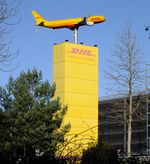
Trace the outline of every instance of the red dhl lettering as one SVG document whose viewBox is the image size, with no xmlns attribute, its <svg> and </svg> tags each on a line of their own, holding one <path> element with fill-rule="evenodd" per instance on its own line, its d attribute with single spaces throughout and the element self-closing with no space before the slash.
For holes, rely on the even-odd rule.
<svg viewBox="0 0 150 164">
<path fill-rule="evenodd" d="M 36 15 L 36 19 L 41 19 L 41 17 L 37 16 Z"/>
<path fill-rule="evenodd" d="M 91 18 L 91 21 L 100 21 L 100 18 L 98 17 L 93 17 L 95 18 Z"/>
<path fill-rule="evenodd" d="M 83 49 L 73 48 L 72 47 L 71 53 L 76 54 L 89 56 L 93 56 L 93 54 L 91 54 L 91 51 Z"/>
</svg>

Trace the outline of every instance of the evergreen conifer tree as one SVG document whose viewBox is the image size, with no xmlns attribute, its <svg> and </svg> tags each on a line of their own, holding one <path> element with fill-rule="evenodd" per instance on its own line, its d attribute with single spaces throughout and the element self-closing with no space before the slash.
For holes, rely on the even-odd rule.
<svg viewBox="0 0 150 164">
<path fill-rule="evenodd" d="M 42 73 L 35 69 L 31 71 L 29 69 L 27 73 L 22 71 L 20 75 L 15 81 L 11 76 L 6 87 L 0 87 L 0 153 L 1 159 L 7 158 L 9 163 L 27 163 L 38 156 L 46 156 L 49 158 L 54 158 L 56 152 L 64 141 L 64 135 L 69 131 L 70 125 L 66 125 L 62 126 L 62 122 L 65 114 L 67 110 L 67 106 L 62 106 L 58 97 L 54 99 L 55 85 L 56 84 L 50 85 L 48 81 L 42 82 Z"/>
</svg>

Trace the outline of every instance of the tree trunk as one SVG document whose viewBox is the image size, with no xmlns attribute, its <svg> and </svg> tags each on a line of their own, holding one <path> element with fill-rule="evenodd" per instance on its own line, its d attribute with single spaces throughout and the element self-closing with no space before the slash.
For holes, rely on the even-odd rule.
<svg viewBox="0 0 150 164">
<path fill-rule="evenodd" d="M 132 101 L 132 95 L 133 97 L 132 92 L 132 88 L 133 82 L 132 84 L 133 80 L 133 72 L 132 65 L 133 67 L 132 58 L 132 53 L 131 49 L 132 51 L 131 44 L 131 38 L 130 31 L 128 31 L 128 54 L 129 70 L 129 104 L 128 119 L 128 139 L 127 150 L 127 154 L 128 158 L 131 157 L 131 142 L 132 128 L 131 130 L 132 126 L 132 106 L 133 108 Z"/>
<path fill-rule="evenodd" d="M 128 119 L 128 137 L 127 152 L 127 156 L 130 157 L 131 157 L 131 145 L 132 131 L 132 88 L 130 85 L 130 90 L 131 88 L 129 96 L 130 97 L 129 102 L 129 111 L 128 116 L 129 114 Z"/>
<path fill-rule="evenodd" d="M 130 157 L 131 157 L 131 136 L 132 132 L 131 128 L 132 118 L 131 114 L 129 114 L 128 127 L 128 136 L 127 149 L 127 156 Z"/>
</svg>

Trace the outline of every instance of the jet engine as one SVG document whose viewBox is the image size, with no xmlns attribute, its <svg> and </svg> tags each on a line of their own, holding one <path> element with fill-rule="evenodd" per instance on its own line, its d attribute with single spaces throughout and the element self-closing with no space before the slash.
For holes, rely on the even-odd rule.
<svg viewBox="0 0 150 164">
<path fill-rule="evenodd" d="M 95 23 L 91 22 L 86 21 L 86 25 L 89 26 L 93 26 L 94 24 Z"/>
</svg>

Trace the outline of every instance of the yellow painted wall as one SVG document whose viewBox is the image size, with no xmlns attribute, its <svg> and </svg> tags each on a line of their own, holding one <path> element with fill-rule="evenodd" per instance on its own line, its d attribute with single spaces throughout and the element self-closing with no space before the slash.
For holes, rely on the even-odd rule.
<svg viewBox="0 0 150 164">
<path fill-rule="evenodd" d="M 71 126 L 71 129 L 69 133 L 66 137 L 68 140 L 71 138 L 73 143 L 68 144 L 69 149 L 75 149 L 72 154 L 78 154 L 80 150 L 74 147 L 80 145 L 80 149 L 87 148 L 87 143 L 93 141 L 97 141 L 98 137 L 98 48 L 84 45 L 65 42 L 60 44 L 54 45 L 53 60 L 53 79 L 56 83 L 56 96 L 59 96 L 63 105 L 68 105 L 68 111 L 64 120 L 64 124 L 70 122 Z M 81 134 L 76 137 L 72 137 L 79 134 Z M 81 132 L 86 131 L 83 133 Z M 67 151 L 67 146 L 66 149 Z"/>
</svg>

